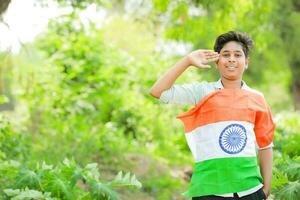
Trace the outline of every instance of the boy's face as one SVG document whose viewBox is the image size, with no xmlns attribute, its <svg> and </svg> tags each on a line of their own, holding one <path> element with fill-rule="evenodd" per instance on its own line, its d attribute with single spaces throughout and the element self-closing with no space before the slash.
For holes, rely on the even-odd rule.
<svg viewBox="0 0 300 200">
<path fill-rule="evenodd" d="M 234 41 L 229 41 L 231 42 L 226 43 L 222 49 L 221 48 L 219 59 L 216 63 L 217 63 L 217 67 L 219 71 L 221 77 L 230 80 L 241 80 L 244 71 L 247 67 L 248 63 L 248 59 L 245 55 L 243 51 L 242 47 L 239 43 Z"/>
</svg>

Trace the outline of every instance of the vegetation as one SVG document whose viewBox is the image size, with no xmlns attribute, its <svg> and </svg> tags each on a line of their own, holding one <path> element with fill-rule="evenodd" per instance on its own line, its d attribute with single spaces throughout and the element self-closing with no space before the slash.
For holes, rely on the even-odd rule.
<svg viewBox="0 0 300 200">
<path fill-rule="evenodd" d="M 163 104 L 148 95 L 150 88 L 159 76 L 182 56 L 193 49 L 202 48 L 212 48 L 215 37 L 228 30 L 244 30 L 254 37 L 256 46 L 251 56 L 251 63 L 245 75 L 246 82 L 251 86 L 263 92 L 271 106 L 277 126 L 274 141 L 274 166 L 271 198 L 281 200 L 296 200 L 300 198 L 300 116 L 298 104 L 297 71 L 300 67 L 297 60 L 298 44 L 296 39 L 299 26 L 298 1 L 264 1 L 260 0 L 238 1 L 217 1 L 213 3 L 209 1 L 139 1 L 135 4 L 131 1 L 94 1 L 100 11 L 106 10 L 106 18 L 102 21 L 84 21 L 79 14 L 91 5 L 92 1 L 58 1 L 60 5 L 72 8 L 71 12 L 51 20 L 46 31 L 37 37 L 33 43 L 25 45 L 18 54 L 9 54 L 3 51 L 0 57 L 1 76 L 0 119 L 0 199 L 87 199 L 146 199 L 151 200 L 184 199 L 181 193 L 185 191 L 189 178 L 188 170 L 192 165 L 193 161 L 185 140 L 182 127 L 174 117 L 190 108 Z M 219 77 L 215 69 L 203 72 L 192 68 L 178 80 L 179 83 L 204 80 L 213 81 Z M 280 13 L 288 17 L 287 23 L 278 17 Z M 283 29 L 280 25 L 286 25 L 289 29 Z"/>
</svg>

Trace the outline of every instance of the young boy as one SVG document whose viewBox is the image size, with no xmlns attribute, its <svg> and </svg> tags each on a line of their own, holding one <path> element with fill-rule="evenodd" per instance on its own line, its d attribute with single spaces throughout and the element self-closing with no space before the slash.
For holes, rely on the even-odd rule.
<svg viewBox="0 0 300 200">
<path fill-rule="evenodd" d="M 243 74 L 249 63 L 249 51 L 253 44 L 253 40 L 244 33 L 230 31 L 219 36 L 216 40 L 213 50 L 197 50 L 192 52 L 179 61 L 158 80 L 151 89 L 150 94 L 165 103 L 171 103 L 183 105 L 196 105 L 193 109 L 176 117 L 184 123 L 187 142 L 195 160 L 195 166 L 189 189 L 185 194 L 194 200 L 219 199 L 263 200 L 267 198 L 270 192 L 272 169 L 272 142 L 275 125 L 273 122 L 270 110 L 262 94 L 248 87 L 242 79 Z M 204 82 L 179 85 L 173 85 L 177 78 L 192 65 L 201 69 L 209 68 L 208 62 L 215 62 L 221 78 L 216 82 Z M 258 154 L 259 164 L 256 159 Z"/>
</svg>

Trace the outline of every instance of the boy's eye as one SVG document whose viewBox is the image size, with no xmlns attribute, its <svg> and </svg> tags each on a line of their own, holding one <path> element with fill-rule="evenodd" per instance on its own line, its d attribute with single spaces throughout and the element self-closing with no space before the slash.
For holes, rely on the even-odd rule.
<svg viewBox="0 0 300 200">
<path fill-rule="evenodd" d="M 229 54 L 222 54 L 224 58 L 225 57 L 229 57 L 231 55 Z"/>
<path fill-rule="evenodd" d="M 239 54 L 234 55 L 237 57 L 241 57 L 243 55 Z"/>
</svg>

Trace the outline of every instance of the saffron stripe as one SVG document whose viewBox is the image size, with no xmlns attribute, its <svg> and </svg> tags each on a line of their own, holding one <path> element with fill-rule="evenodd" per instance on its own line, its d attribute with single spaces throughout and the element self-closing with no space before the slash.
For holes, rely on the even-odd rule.
<svg viewBox="0 0 300 200">
<path fill-rule="evenodd" d="M 208 124 L 225 121 L 243 121 L 248 122 L 254 124 L 255 129 L 254 130 L 256 137 L 258 145 L 260 148 L 264 147 L 268 145 L 272 142 L 275 125 L 274 125 L 269 108 L 264 100 L 263 96 L 257 94 L 246 90 L 234 89 L 224 89 L 213 93 L 209 95 L 200 102 L 196 107 L 191 110 L 187 112 L 177 116 L 177 118 L 183 122 L 184 126 L 185 132 L 190 132 L 199 127 L 204 126 Z"/>
</svg>

